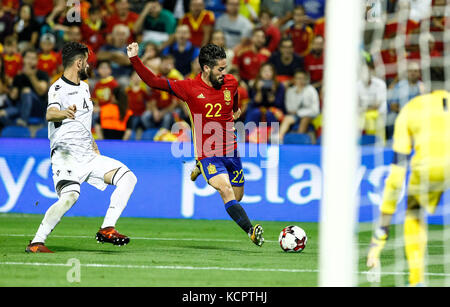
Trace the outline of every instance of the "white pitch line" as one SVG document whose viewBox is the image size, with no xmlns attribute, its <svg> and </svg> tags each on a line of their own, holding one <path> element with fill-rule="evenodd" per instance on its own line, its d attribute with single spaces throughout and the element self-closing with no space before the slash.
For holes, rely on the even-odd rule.
<svg viewBox="0 0 450 307">
<path fill-rule="evenodd" d="M 222 239 L 208 238 L 167 238 L 145 237 L 130 237 L 130 239 L 142 240 L 169 241 L 192 241 L 215 242 L 244 242 L 241 240 Z M 56 238 L 94 238 L 94 236 L 78 236 L 58 235 L 51 235 L 51 237 Z M 4 234 L 0 233 L 0 237 L 32 237 L 35 235 L 27 234 Z M 265 240 L 265 242 L 276 242 L 278 241 L 270 240 Z"/>
<path fill-rule="evenodd" d="M 276 272 L 299 273 L 316 273 L 318 270 L 298 269 L 287 269 L 279 268 L 281 269 L 269 268 L 254 268 L 232 267 L 205 267 L 183 266 L 169 266 L 157 265 L 153 266 L 143 265 L 130 265 L 108 264 L 95 264 L 79 264 L 83 267 L 100 268 L 114 268 L 137 269 L 157 269 L 180 270 L 208 270 L 231 271 L 239 271 L 262 272 Z M 0 265 L 14 265 L 37 266 L 44 266 L 73 267 L 69 264 L 59 263 L 49 263 L 27 262 L 0 262 Z"/>
<path fill-rule="evenodd" d="M 300 273 L 319 273 L 320 271 L 316 269 L 299 269 L 267 268 L 254 268 L 232 267 L 205 267 L 183 266 L 168 266 L 158 265 L 154 266 L 142 265 L 130 265 L 108 264 L 98 264 L 92 263 L 90 264 L 80 264 L 81 267 L 97 268 L 142 269 L 155 269 L 178 270 L 207 270 L 230 271 L 264 272 Z M 39 266 L 72 267 L 72 265 L 64 263 L 50 263 L 28 262 L 0 262 L 0 265 L 12 265 Z M 379 275 L 400 275 L 405 276 L 409 274 L 408 272 L 380 272 Z M 444 277 L 450 276 L 450 274 L 444 273 L 423 273 L 427 276 Z M 368 274 L 371 272 L 365 271 L 355 272 L 364 275 Z"/>
</svg>

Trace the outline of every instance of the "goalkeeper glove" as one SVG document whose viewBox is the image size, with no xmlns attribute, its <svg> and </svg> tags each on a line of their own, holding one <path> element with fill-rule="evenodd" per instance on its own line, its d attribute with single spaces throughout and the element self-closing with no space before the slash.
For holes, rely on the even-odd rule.
<svg viewBox="0 0 450 307">
<path fill-rule="evenodd" d="M 371 244 L 369 250 L 367 258 L 367 264 L 366 262 L 367 267 L 371 268 L 378 267 L 380 264 L 380 256 L 381 252 L 385 246 L 386 242 L 388 238 L 388 228 L 386 227 L 379 227 L 375 232 L 371 240 Z"/>
</svg>

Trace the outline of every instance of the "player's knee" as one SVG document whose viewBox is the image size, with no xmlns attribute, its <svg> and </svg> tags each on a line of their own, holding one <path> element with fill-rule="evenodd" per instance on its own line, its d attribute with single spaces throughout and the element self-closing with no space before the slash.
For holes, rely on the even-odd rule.
<svg viewBox="0 0 450 307">
<path fill-rule="evenodd" d="M 232 195 L 234 195 L 234 192 L 231 186 L 232 185 L 222 185 L 217 188 L 217 189 L 223 199 L 228 198 Z"/>
<path fill-rule="evenodd" d="M 129 171 L 126 175 L 126 179 L 128 182 L 128 184 L 134 187 L 137 183 L 137 178 L 133 172 Z"/>
<path fill-rule="evenodd" d="M 71 190 L 61 191 L 61 195 L 60 198 L 61 202 L 61 206 L 63 206 L 65 210 L 66 211 L 70 209 L 77 201 L 79 197 L 79 189 L 77 189 L 73 187 L 73 189 Z"/>
<path fill-rule="evenodd" d="M 130 186 L 134 187 L 135 186 L 137 182 L 137 178 L 133 172 L 127 168 L 125 167 L 120 167 L 112 177 L 110 184 L 117 186 L 121 185 L 122 184 L 127 184 L 125 185 Z"/>
<path fill-rule="evenodd" d="M 63 180 L 57 183 L 56 189 L 58 192 L 59 197 L 61 205 L 65 207 L 66 211 L 72 207 L 76 202 L 78 199 L 80 192 L 80 187 L 79 183 L 73 181 L 69 181 Z"/>
</svg>

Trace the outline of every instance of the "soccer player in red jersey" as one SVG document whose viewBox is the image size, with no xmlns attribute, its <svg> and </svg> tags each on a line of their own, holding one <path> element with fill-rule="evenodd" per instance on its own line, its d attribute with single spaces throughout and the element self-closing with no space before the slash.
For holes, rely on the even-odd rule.
<svg viewBox="0 0 450 307">
<path fill-rule="evenodd" d="M 258 224 L 253 226 L 243 208 L 238 202 L 242 199 L 244 190 L 244 178 L 242 165 L 237 149 L 236 137 L 234 133 L 234 117 L 239 113 L 237 92 L 238 83 L 232 75 L 226 74 L 227 64 L 225 50 L 217 45 L 209 44 L 201 48 L 199 56 L 201 71 L 195 79 L 177 80 L 170 80 L 155 75 L 142 63 L 138 56 L 138 43 L 132 43 L 127 48 L 128 56 L 134 68 L 144 82 L 152 88 L 170 92 L 185 102 L 191 119 L 197 163 L 206 181 L 219 192 L 223 200 L 227 212 L 230 216 L 249 236 L 256 245 L 260 246 L 264 243 L 262 226 Z"/>
</svg>

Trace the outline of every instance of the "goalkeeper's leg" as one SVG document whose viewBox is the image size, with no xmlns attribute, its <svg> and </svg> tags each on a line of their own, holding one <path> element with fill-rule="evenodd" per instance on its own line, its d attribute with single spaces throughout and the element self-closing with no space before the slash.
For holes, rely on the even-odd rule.
<svg viewBox="0 0 450 307">
<path fill-rule="evenodd" d="M 380 209 L 381 213 L 379 224 L 375 230 L 371 240 L 371 244 L 369 250 L 366 263 L 369 268 L 373 268 L 380 265 L 380 255 L 385 245 L 389 235 L 389 228 L 391 223 L 392 217 L 396 210 L 397 204 L 402 187 L 406 171 L 406 169 L 392 163 L 389 176 L 386 180 L 385 187 L 383 194 L 383 201 Z"/>
<path fill-rule="evenodd" d="M 426 226 L 422 214 L 422 209 L 417 201 L 414 197 L 410 196 L 408 199 L 408 208 L 406 212 L 404 227 L 405 249 L 406 256 L 409 268 L 409 282 L 410 286 L 415 286 L 424 282 L 424 261 L 427 239 Z"/>
</svg>

